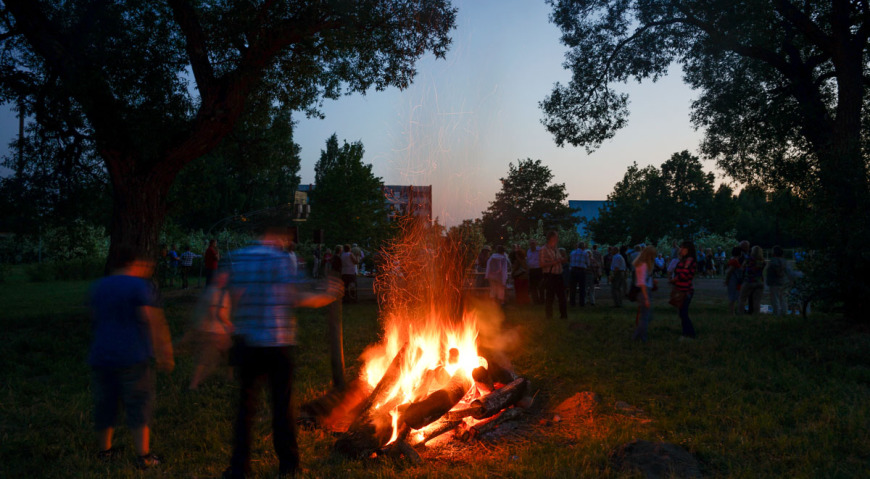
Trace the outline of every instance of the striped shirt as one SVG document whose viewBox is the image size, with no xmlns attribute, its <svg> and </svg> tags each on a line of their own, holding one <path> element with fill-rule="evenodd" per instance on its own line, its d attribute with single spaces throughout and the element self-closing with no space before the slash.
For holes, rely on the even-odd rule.
<svg viewBox="0 0 870 479">
<path fill-rule="evenodd" d="M 193 259 L 200 256 L 195 254 L 190 251 L 185 251 L 180 255 L 181 266 L 187 267 L 192 266 Z"/>
<path fill-rule="evenodd" d="M 556 264 L 544 268 L 544 273 L 551 274 L 562 274 L 562 264 L 557 262 L 561 257 L 560 253 L 556 249 L 546 246 L 541 249 L 540 259 L 542 263 L 551 263 L 556 262 Z"/>
<path fill-rule="evenodd" d="M 678 263 L 674 270 L 674 274 L 673 283 L 676 288 L 681 291 L 690 292 L 694 292 L 693 284 L 693 280 L 696 269 L 696 262 L 691 257 L 687 257 Z"/>
<path fill-rule="evenodd" d="M 569 259 L 570 263 L 570 267 L 575 268 L 587 268 L 589 260 L 587 252 L 588 251 L 578 248 L 570 252 Z"/>
<path fill-rule="evenodd" d="M 234 302 L 233 315 L 234 333 L 243 337 L 248 345 L 256 347 L 271 347 L 296 345 L 296 321 L 293 314 L 294 294 L 289 256 L 278 248 L 268 243 L 257 242 L 250 246 L 234 252 L 231 256 L 233 260 L 229 286 Z"/>
</svg>

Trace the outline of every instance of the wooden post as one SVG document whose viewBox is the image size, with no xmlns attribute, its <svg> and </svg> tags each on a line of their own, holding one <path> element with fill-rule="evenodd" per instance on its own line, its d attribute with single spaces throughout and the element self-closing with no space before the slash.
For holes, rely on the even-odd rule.
<svg viewBox="0 0 870 479">
<path fill-rule="evenodd" d="M 344 390 L 346 386 L 344 369 L 345 365 L 344 361 L 343 344 L 343 329 L 342 325 L 343 313 L 342 300 L 336 300 L 331 303 L 327 309 L 328 334 L 330 354 L 332 377 L 334 388 L 340 391 Z"/>
</svg>

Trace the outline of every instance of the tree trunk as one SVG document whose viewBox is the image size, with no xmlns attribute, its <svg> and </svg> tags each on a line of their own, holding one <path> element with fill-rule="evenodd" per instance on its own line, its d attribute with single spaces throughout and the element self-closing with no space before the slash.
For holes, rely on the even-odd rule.
<svg viewBox="0 0 870 479">
<path fill-rule="evenodd" d="M 175 174 L 138 174 L 131 167 L 137 161 L 132 158 L 125 158 L 120 161 L 107 159 L 107 164 L 113 184 L 113 207 L 110 228 L 110 246 L 106 266 L 106 273 L 122 266 L 119 254 L 122 244 L 131 247 L 137 254 L 147 258 L 156 258 L 158 253 L 158 244 L 159 236 L 167 211 L 167 199 Z"/>
<path fill-rule="evenodd" d="M 822 196 L 820 203 L 824 220 L 825 244 L 832 251 L 834 272 L 844 307 L 844 316 L 848 319 L 858 321 L 868 321 L 868 316 L 862 313 L 862 304 L 869 293 L 867 283 L 859 280 L 868 266 L 865 256 L 859 254 L 865 247 L 866 236 L 869 232 L 866 207 L 870 206 L 870 188 L 866 160 L 862 153 L 861 143 L 862 133 L 862 108 L 865 89 L 863 81 L 863 46 L 841 60 L 837 66 L 840 73 L 837 78 L 838 102 L 829 147 L 821 151 L 819 157 L 821 168 L 820 175 Z"/>
</svg>

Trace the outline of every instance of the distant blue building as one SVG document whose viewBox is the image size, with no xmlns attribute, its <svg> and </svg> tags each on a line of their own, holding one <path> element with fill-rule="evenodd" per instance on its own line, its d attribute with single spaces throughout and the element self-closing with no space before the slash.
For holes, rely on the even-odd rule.
<svg viewBox="0 0 870 479">
<path fill-rule="evenodd" d="M 601 200 L 569 200 L 568 203 L 570 208 L 574 210 L 573 214 L 577 219 L 577 232 L 584 236 L 588 234 L 586 222 L 598 218 L 600 208 L 604 206 L 607 201 Z"/>
</svg>

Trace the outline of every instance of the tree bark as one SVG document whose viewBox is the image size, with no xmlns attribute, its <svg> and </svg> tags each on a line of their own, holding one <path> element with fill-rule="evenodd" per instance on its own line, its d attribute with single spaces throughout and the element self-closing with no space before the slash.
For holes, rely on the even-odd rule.
<svg viewBox="0 0 870 479">
<path fill-rule="evenodd" d="M 132 248 L 136 253 L 143 257 L 156 259 L 159 236 L 168 208 L 167 197 L 176 174 L 155 174 L 151 172 L 143 174 L 134 169 L 135 159 L 128 157 L 107 159 L 113 186 L 113 206 L 110 227 L 110 246 L 106 266 L 107 273 L 122 266 L 119 255 L 122 245 Z"/>
</svg>

